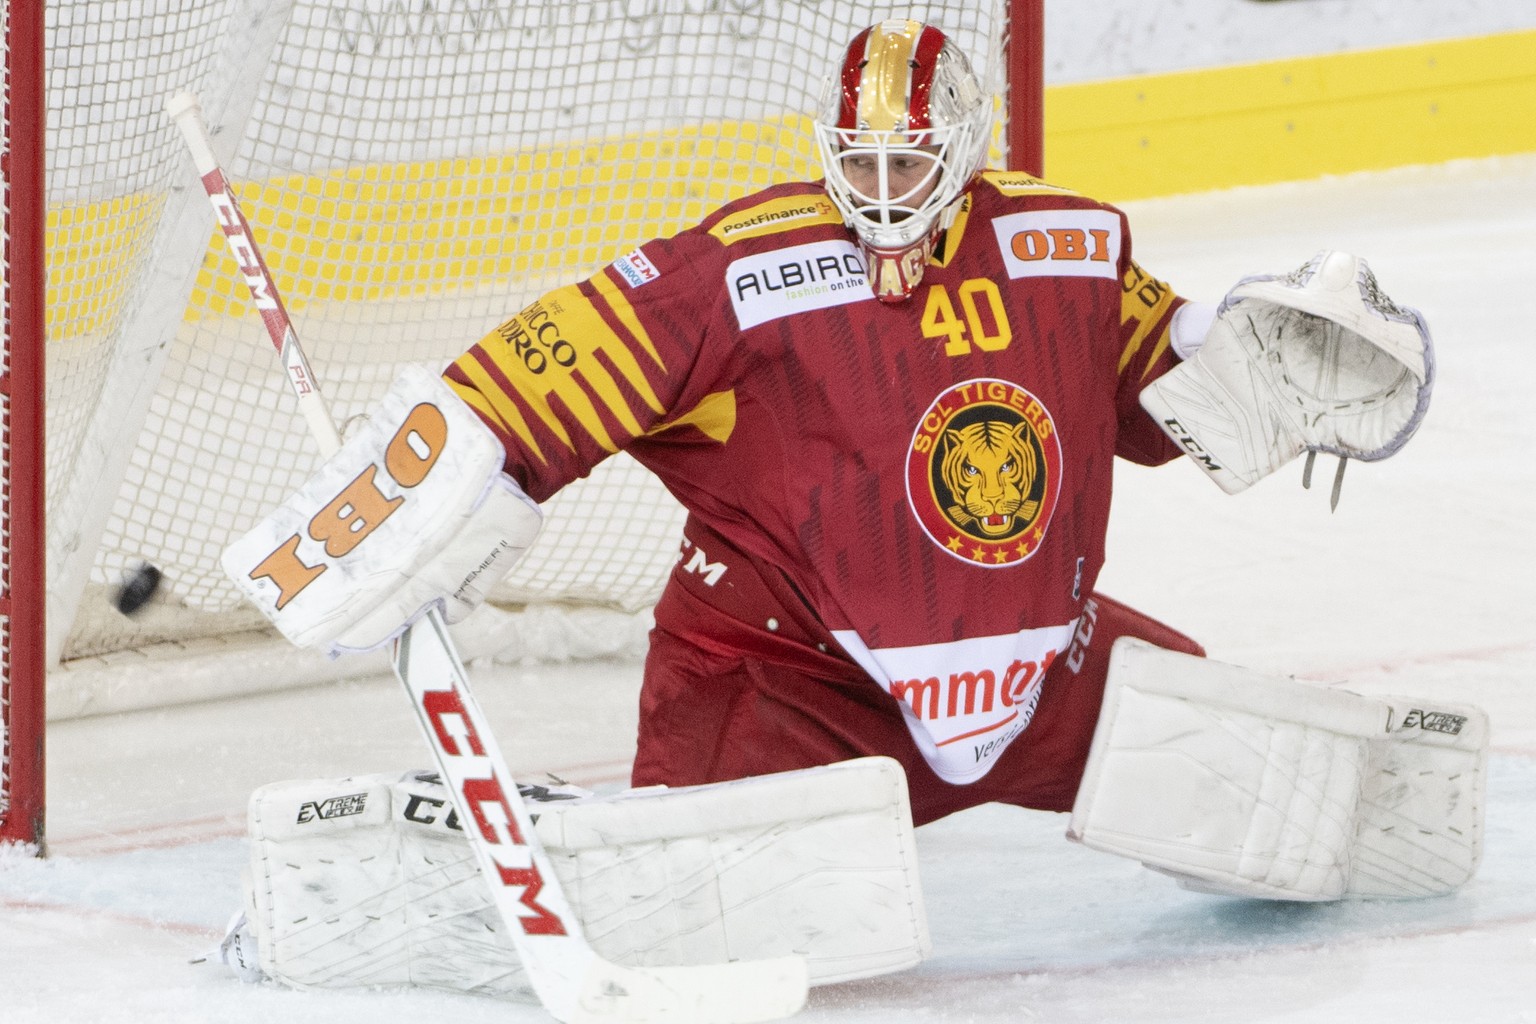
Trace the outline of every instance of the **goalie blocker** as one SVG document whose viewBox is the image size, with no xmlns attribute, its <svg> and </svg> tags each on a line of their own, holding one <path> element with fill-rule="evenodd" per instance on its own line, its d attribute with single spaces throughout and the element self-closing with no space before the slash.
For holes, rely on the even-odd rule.
<svg viewBox="0 0 1536 1024">
<path fill-rule="evenodd" d="M 449 623 L 459 622 L 484 600 L 536 539 L 543 519 L 537 506 L 502 470 L 506 454 L 496 437 L 438 376 L 420 367 L 407 367 L 371 414 L 365 426 L 329 458 L 299 491 L 222 553 L 225 572 L 291 642 L 336 654 L 368 651 L 384 646 L 436 605 Z"/>
</svg>

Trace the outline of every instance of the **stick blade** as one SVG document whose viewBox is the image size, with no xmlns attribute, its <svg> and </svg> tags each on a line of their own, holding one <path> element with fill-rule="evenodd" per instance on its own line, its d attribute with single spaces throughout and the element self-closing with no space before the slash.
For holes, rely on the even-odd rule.
<svg viewBox="0 0 1536 1024">
<path fill-rule="evenodd" d="M 785 957 L 699 966 L 629 968 L 602 961 L 595 962 L 587 973 L 575 1012 L 568 1018 L 568 1024 L 752 1024 L 790 1017 L 803 1007 L 808 993 L 808 968 L 802 956 Z"/>
</svg>

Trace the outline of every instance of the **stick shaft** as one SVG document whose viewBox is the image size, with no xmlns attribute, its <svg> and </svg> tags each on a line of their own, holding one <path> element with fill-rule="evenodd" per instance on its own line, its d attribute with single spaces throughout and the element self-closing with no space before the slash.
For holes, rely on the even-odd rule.
<svg viewBox="0 0 1536 1024">
<path fill-rule="evenodd" d="M 255 241 L 254 235 L 216 158 L 195 95 L 180 93 L 167 102 L 167 110 L 183 133 L 219 225 L 283 367 L 290 388 L 320 448 L 322 457 L 329 457 L 342 445 L 339 433 L 327 409 L 275 281 Z"/>
</svg>

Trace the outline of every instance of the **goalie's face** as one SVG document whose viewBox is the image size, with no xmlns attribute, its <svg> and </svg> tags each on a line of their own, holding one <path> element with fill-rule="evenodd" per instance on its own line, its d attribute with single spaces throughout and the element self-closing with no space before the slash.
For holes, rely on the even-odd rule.
<svg viewBox="0 0 1536 1024">
<path fill-rule="evenodd" d="M 878 143 L 871 145 L 852 144 L 837 155 L 839 173 L 846 183 L 849 197 L 856 204 L 860 216 L 881 227 L 901 224 L 913 217 L 921 217 L 926 201 L 936 192 L 943 170 L 944 146 L 894 146 Z"/>
<path fill-rule="evenodd" d="M 815 128 L 828 194 L 864 248 L 875 290 L 881 298 L 896 302 L 910 295 L 922 273 L 945 217 L 981 165 L 990 136 L 992 110 L 963 54 L 939 29 L 913 21 L 886 21 L 859 33 L 845 52 L 837 75 L 829 80 Z"/>
</svg>

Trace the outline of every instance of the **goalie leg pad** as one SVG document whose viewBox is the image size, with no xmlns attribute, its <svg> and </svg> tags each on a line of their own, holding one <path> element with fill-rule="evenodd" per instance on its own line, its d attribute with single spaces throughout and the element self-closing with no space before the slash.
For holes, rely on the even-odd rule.
<svg viewBox="0 0 1536 1024">
<path fill-rule="evenodd" d="M 1481 854 L 1489 722 L 1481 709 L 1389 697 L 1390 730 L 1388 738 L 1372 740 L 1363 784 L 1348 896 L 1367 897 L 1431 896 L 1447 892 L 1473 877 Z"/>
<path fill-rule="evenodd" d="M 1234 895 L 1294 900 L 1331 900 L 1350 896 L 1405 897 L 1448 893 L 1470 879 L 1480 858 L 1488 728 L 1486 714 L 1475 708 L 1401 699 L 1380 700 L 1259 674 L 1126 639 L 1116 643 L 1102 712 L 1067 834 L 1090 847 L 1134 858 L 1179 880 L 1187 888 Z"/>
<path fill-rule="evenodd" d="M 605 958 L 627 966 L 680 966 L 794 954 L 806 956 L 813 985 L 868 977 L 915 966 L 930 950 L 904 775 L 890 758 L 869 759 L 710 786 L 632 790 L 615 796 L 535 804 L 538 831 L 592 947 Z M 246 914 L 265 975 L 299 988 L 408 984 L 523 998 L 530 996 L 513 944 L 500 933 L 501 925 L 444 790 L 429 773 L 275 784 L 252 795 Z"/>
</svg>

